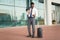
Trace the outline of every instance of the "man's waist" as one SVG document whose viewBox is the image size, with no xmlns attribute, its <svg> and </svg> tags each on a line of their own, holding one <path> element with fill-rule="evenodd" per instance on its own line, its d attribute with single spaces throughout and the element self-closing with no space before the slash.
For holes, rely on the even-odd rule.
<svg viewBox="0 0 60 40">
<path fill-rule="evenodd" d="M 35 18 L 35 16 L 29 16 L 27 15 L 28 18 Z"/>
<path fill-rule="evenodd" d="M 29 18 L 34 18 L 36 17 L 30 16 L 26 16 Z"/>
<path fill-rule="evenodd" d="M 26 15 L 29 17 L 35 17 L 35 15 Z"/>
</svg>

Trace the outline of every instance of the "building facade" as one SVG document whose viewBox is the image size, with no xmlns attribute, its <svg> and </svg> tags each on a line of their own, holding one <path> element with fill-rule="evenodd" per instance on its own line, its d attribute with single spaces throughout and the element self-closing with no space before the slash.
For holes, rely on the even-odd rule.
<svg viewBox="0 0 60 40">
<path fill-rule="evenodd" d="M 60 22 L 60 0 L 44 0 L 44 5 L 45 17 L 45 25 L 52 25 L 52 21 L 55 20 L 55 21 L 58 25 Z"/>
<path fill-rule="evenodd" d="M 27 25 L 26 21 L 27 21 L 26 8 L 30 7 L 30 3 L 33 2 L 35 3 L 35 6 L 37 9 L 38 10 L 38 16 L 36 17 L 36 25 L 38 25 L 38 22 L 40 25 L 42 24 L 42 25 L 52 25 L 52 21 L 55 21 L 56 22 L 55 24 L 59 24 L 60 23 L 60 0 L 0 0 L 0 25 L 4 25 L 5 26 L 5 25 L 8 25 L 9 26 L 9 25 L 19 25 L 20 27 L 21 25 L 24 26 L 24 25 Z M 9 19 L 7 20 L 7 19 Z M 2 16 L 1 15 L 2 15 Z M 9 18 L 8 18 L 9 17 Z"/>
<path fill-rule="evenodd" d="M 27 25 L 26 22 L 27 21 L 26 8 L 28 8 L 29 7 L 31 2 L 34 2 L 35 4 L 36 9 L 37 8 L 39 13 L 38 14 L 37 18 L 36 19 L 36 23 L 37 25 L 39 21 L 38 20 L 42 19 L 42 22 L 40 23 L 44 24 L 44 15 L 43 17 L 44 13 L 43 15 L 44 11 L 43 13 L 44 9 L 43 7 L 44 5 L 43 4 L 38 1 L 40 0 L 0 0 L 0 15 L 5 15 L 3 16 L 1 17 L 0 20 L 1 25 L 5 24 L 4 25 L 6 24 L 7 25 L 9 24 L 21 25 L 25 26 L 23 25 Z M 10 19 L 10 21 L 5 18 L 7 14 L 8 15 L 9 15 L 10 18 L 7 19 Z M 39 7 L 39 5 L 40 5 L 40 6 Z M 8 17 L 9 16 L 7 16 L 7 17 Z M 2 20 L 3 20 L 3 21 L 2 22 Z M 5 23 L 4 24 L 4 22 L 5 22 Z M 6 23 L 6 22 L 7 22 L 8 23 Z M 10 23 L 10 22 L 11 22 L 12 23 Z"/>
</svg>

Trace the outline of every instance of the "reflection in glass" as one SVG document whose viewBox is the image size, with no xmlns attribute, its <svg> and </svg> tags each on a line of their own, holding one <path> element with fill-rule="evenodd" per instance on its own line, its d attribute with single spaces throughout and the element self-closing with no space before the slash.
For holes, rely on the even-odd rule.
<svg viewBox="0 0 60 40">
<path fill-rule="evenodd" d="M 6 6 L 0 5 L 0 13 L 8 14 L 11 15 L 11 18 L 15 17 L 14 16 L 14 7 Z"/>
<path fill-rule="evenodd" d="M 26 13 L 25 9 L 27 8 L 21 8 L 17 7 L 15 8 L 17 20 L 21 20 L 24 19 L 25 21 L 26 17 Z M 22 19 L 22 17 L 23 17 L 23 18 Z"/>
<path fill-rule="evenodd" d="M 0 0 L 0 4 L 10 5 L 14 5 L 14 0 Z"/>
<path fill-rule="evenodd" d="M 26 5 L 26 0 L 15 0 L 15 6 L 17 6 L 24 7 L 25 9 Z"/>
</svg>

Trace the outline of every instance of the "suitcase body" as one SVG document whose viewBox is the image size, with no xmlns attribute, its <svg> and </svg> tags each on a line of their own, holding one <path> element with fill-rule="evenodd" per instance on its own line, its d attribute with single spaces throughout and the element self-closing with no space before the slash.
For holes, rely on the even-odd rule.
<svg viewBox="0 0 60 40">
<path fill-rule="evenodd" d="M 38 38 L 42 38 L 42 28 L 38 28 L 37 31 L 37 36 Z"/>
</svg>

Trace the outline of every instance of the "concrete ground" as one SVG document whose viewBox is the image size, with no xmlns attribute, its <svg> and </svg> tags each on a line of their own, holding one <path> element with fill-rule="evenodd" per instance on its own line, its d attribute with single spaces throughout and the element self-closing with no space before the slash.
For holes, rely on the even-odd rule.
<svg viewBox="0 0 60 40">
<path fill-rule="evenodd" d="M 37 38 L 37 35 L 35 35 L 35 38 L 27 37 L 26 38 L 27 34 L 28 36 L 27 27 L 19 27 L 15 26 L 17 27 L 4 28 L 0 28 L 0 40 L 60 40 L 60 25 L 54 25 L 50 26 L 40 26 L 42 29 L 43 37 L 41 38 Z M 34 34 L 37 34 L 37 30 L 38 26 L 36 26 L 36 33 Z"/>
</svg>

